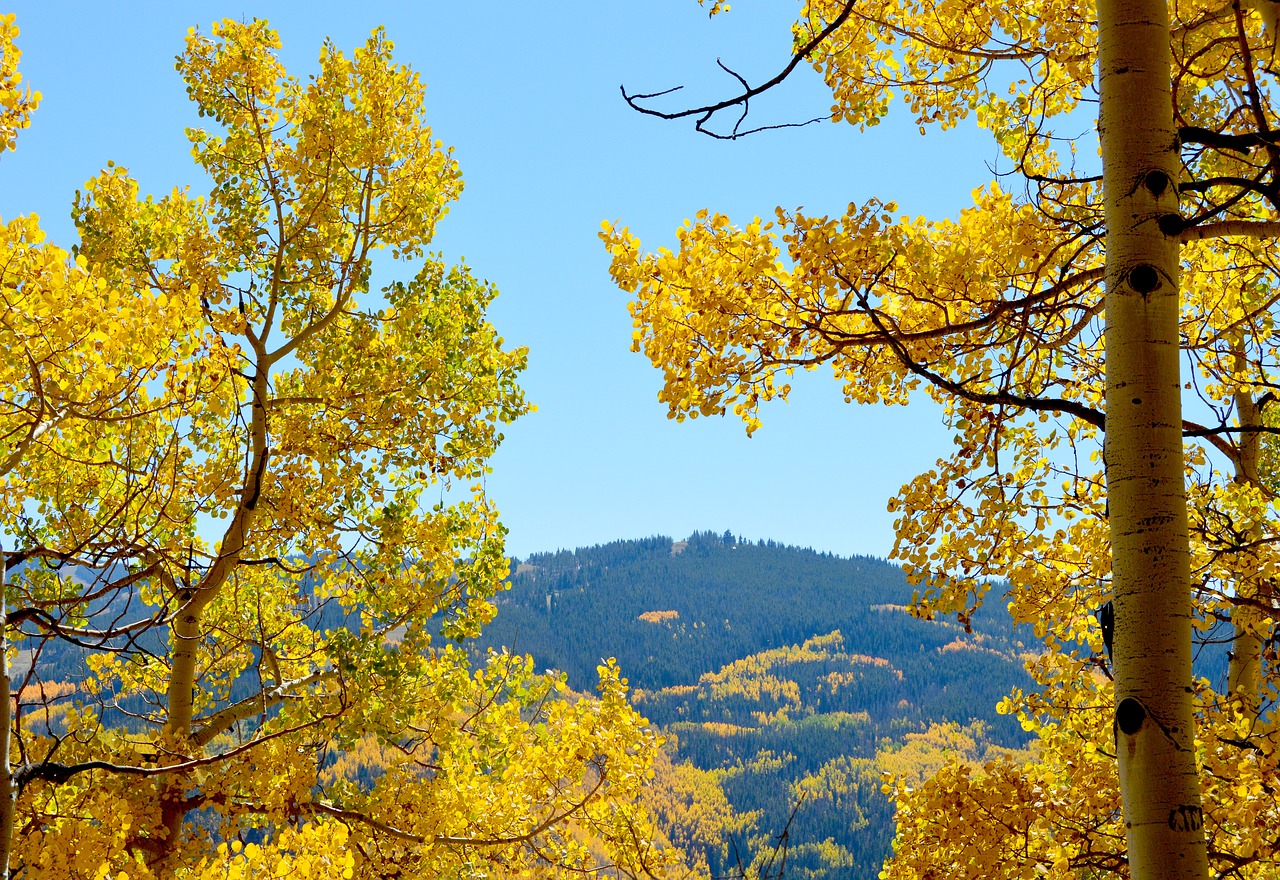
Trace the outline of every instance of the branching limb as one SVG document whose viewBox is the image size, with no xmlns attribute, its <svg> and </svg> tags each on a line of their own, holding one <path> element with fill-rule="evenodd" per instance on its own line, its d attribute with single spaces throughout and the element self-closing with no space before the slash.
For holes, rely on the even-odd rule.
<svg viewBox="0 0 1280 880">
<path fill-rule="evenodd" d="M 336 675 L 331 671 L 317 671 L 305 677 L 283 682 L 275 687 L 261 692 L 224 708 L 200 722 L 200 728 L 190 739 L 196 747 L 204 747 L 220 734 L 238 722 L 260 714 L 286 700 L 296 697 L 299 690 L 320 681 L 332 678 Z"/>
<path fill-rule="evenodd" d="M 1184 126 L 1179 129 L 1179 138 L 1183 144 L 1194 143 L 1216 148 L 1246 153 L 1258 147 L 1274 146 L 1280 143 L 1280 132 L 1269 131 L 1240 134 L 1225 133 L 1197 126 Z"/>
<path fill-rule="evenodd" d="M 1257 239 L 1280 239 L 1280 221 L 1223 220 L 1194 226 L 1181 231 L 1178 238 L 1182 243 L 1229 236 L 1239 236 Z"/>
<path fill-rule="evenodd" d="M 69 764 L 47 760 L 27 763 L 15 770 L 13 776 L 16 785 L 22 787 L 34 780 L 43 780 L 58 784 L 63 783 L 76 775 L 97 770 L 115 774 L 145 777 L 154 777 L 177 774 L 226 761 L 274 739 L 292 735 L 315 724 L 336 718 L 337 713 L 330 713 L 316 717 L 307 723 L 277 730 L 255 738 L 243 744 L 216 754 L 198 758 L 186 757 L 176 763 L 153 767 L 123 764 L 102 760 L 93 760 Z"/>
<path fill-rule="evenodd" d="M 632 109 L 643 114 L 669 120 L 697 117 L 695 127 L 697 131 L 718 139 L 731 140 L 764 130 L 807 125 L 825 118 L 812 119 L 803 123 L 790 123 L 758 127 L 747 131 L 739 130 L 745 118 L 750 100 L 782 83 L 833 33 L 848 20 L 854 8 L 854 0 L 848 0 L 835 18 L 812 39 L 793 54 L 792 59 L 778 74 L 757 87 L 749 87 L 743 78 L 718 61 L 719 66 L 742 83 L 744 90 L 737 96 L 716 103 L 678 111 L 666 112 L 647 107 L 640 102 L 674 93 L 684 87 L 679 86 L 659 92 L 644 94 L 629 94 L 624 86 L 620 86 L 621 95 Z M 709 130 L 706 126 L 715 114 L 730 107 L 742 107 L 742 113 L 730 134 L 726 135 Z"/>
<path fill-rule="evenodd" d="M 13 625 L 28 621 L 33 622 L 43 631 L 59 637 L 85 639 L 105 642 L 165 625 L 168 621 L 168 615 L 162 612 L 150 617 L 120 626 L 114 626 L 104 629 L 92 629 L 65 625 L 43 610 L 32 608 L 23 608 L 10 613 L 7 617 L 7 624 Z"/>
<path fill-rule="evenodd" d="M 529 843 L 555 825 L 569 819 L 579 812 L 598 795 L 607 780 L 607 773 L 601 770 L 591 788 L 575 803 L 560 811 L 553 810 L 541 821 L 523 833 L 498 837 L 463 837 L 452 835 L 434 835 L 429 838 L 400 829 L 362 812 L 346 809 L 322 802 L 316 802 L 298 805 L 305 809 L 337 818 L 345 822 L 356 822 L 406 841 L 419 844 L 433 843 L 451 845 L 480 846 L 502 846 Z"/>
<path fill-rule="evenodd" d="M 1012 406 L 1035 412 L 1058 412 L 1074 416 L 1101 429 L 1105 429 L 1105 418 L 1103 413 L 1075 401 L 1058 398 L 1029 397 L 1008 391 L 988 392 L 975 391 L 964 384 L 947 378 L 915 360 L 908 351 L 897 333 L 886 326 L 882 315 L 868 304 L 864 293 L 859 298 L 864 311 L 880 332 L 884 341 L 907 370 L 932 384 L 962 399 L 988 406 Z"/>
</svg>

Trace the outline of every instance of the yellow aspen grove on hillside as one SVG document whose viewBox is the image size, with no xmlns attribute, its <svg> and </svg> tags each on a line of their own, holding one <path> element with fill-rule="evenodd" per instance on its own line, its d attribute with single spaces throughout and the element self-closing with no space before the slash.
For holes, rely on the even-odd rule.
<svg viewBox="0 0 1280 880">
<path fill-rule="evenodd" d="M 941 404 L 956 452 L 910 482 L 889 505 L 897 515 L 895 554 L 918 585 L 918 613 L 970 615 L 996 582 L 1007 581 L 1009 610 L 1043 639 L 1045 650 L 1028 665 L 1042 689 L 1011 695 L 1004 708 L 1041 736 L 1036 760 L 1002 759 L 981 772 L 955 762 L 924 785 L 897 782 L 898 838 L 885 880 L 952 876 L 1077 878 L 1108 871 L 1138 879 L 1276 876 L 1280 848 L 1277 636 L 1280 509 L 1258 470 L 1260 437 L 1276 424 L 1280 136 L 1272 97 L 1277 75 L 1276 30 L 1249 6 L 1218 0 L 1036 0 L 1032 2 L 808 0 L 795 27 L 795 60 L 817 68 L 833 92 L 832 119 L 873 126 L 901 99 L 924 131 L 971 121 L 991 133 L 1013 172 L 974 190 L 972 206 L 951 219 L 901 217 L 892 201 L 873 199 L 833 218 L 784 209 L 741 225 L 707 210 L 678 230 L 676 249 L 647 253 L 626 227 L 605 224 L 613 278 L 631 295 L 636 344 L 666 376 L 660 396 L 676 419 L 734 412 L 754 432 L 761 402 L 787 395 L 793 370 L 829 367 L 851 403 L 903 404 L 923 393 Z M 737 118 L 760 87 L 707 107 L 665 113 L 644 97 L 628 98 L 643 113 L 694 119 L 713 134 L 722 108 Z M 1193 651 L 1230 648 L 1230 667 L 1220 680 L 1193 679 Z M 1097 112 L 1097 131 L 1081 133 L 1080 113 Z"/>
<path fill-rule="evenodd" d="M 380 30 L 349 55 L 326 43 L 315 77 L 291 78 L 277 61 L 278 37 L 264 22 L 224 22 L 190 36 L 176 66 L 207 127 L 188 130 L 193 156 L 212 188 L 143 198 L 126 169 L 110 165 L 77 195 L 73 214 L 81 237 L 74 256 L 45 242 L 34 216 L 0 222 L 0 529 L 5 541 L 4 761 L 0 867 L 25 879 L 539 876 L 601 869 L 662 875 L 676 855 L 659 847 L 637 798 L 657 752 L 657 738 L 627 702 L 626 685 L 612 661 L 601 665 L 598 696 L 569 695 L 561 677 L 534 673 L 530 658 L 497 653 L 474 669 L 461 642 L 490 619 L 507 570 L 502 529 L 482 484 L 503 426 L 529 409 L 516 382 L 526 351 L 507 348 L 485 316 L 494 288 L 425 250 L 437 222 L 463 188 L 457 164 L 423 121 L 423 87 Z M 24 124 L 35 98 L 18 90 L 12 17 L 0 18 L 0 106 L 6 139 Z M 378 748 L 372 773 L 331 772 L 346 750 Z M 403 275 L 371 293 L 374 274 Z"/>
</svg>

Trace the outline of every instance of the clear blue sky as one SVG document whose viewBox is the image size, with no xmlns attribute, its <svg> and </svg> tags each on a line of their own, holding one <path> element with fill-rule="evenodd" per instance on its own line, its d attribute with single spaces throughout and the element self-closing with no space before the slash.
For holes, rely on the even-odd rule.
<svg viewBox="0 0 1280 880">
<path fill-rule="evenodd" d="M 428 115 L 438 137 L 455 146 L 467 185 L 462 198 L 441 225 L 436 245 L 451 259 L 461 257 L 502 290 L 491 317 L 509 342 L 532 350 L 523 386 L 539 411 L 510 427 L 488 484 L 510 530 L 509 550 L 516 555 L 625 538 L 713 529 L 849 554 L 887 555 L 893 541 L 886 499 L 950 448 L 950 438 L 926 399 L 897 409 L 846 406 L 828 373 L 798 376 L 790 403 L 766 407 L 763 427 L 751 440 L 733 418 L 671 423 L 656 396 L 661 377 L 641 355 L 631 353 L 626 297 L 611 284 L 598 231 L 602 220 L 622 219 L 652 248 L 673 243 L 676 226 L 705 206 L 745 222 L 780 206 L 833 213 L 873 195 L 896 200 L 908 214 L 952 215 L 970 201 L 970 190 L 988 180 L 998 152 L 989 138 L 970 130 L 921 136 L 903 113 L 869 132 L 831 123 L 766 133 L 728 144 L 695 134 L 691 125 L 641 117 L 622 104 L 619 84 L 644 92 L 686 84 L 674 102 L 721 98 L 735 85 L 714 66 L 718 57 L 757 83 L 787 62 L 795 2 L 744 0 L 711 22 L 694 0 L 582 0 L 538 3 L 400 2 L 23 2 L 7 7 L 18 14 L 24 76 L 45 98 L 16 152 L 0 158 L 0 217 L 37 212 L 53 240 L 73 244 L 69 213 L 73 192 L 110 159 L 132 170 L 146 192 L 164 193 L 177 184 L 201 188 L 182 129 L 198 122 L 172 65 L 187 30 L 223 18 L 266 18 L 282 33 L 284 61 L 294 75 L 311 74 L 324 36 L 349 50 L 382 23 L 397 46 L 397 58 L 419 71 L 428 87 Z M 800 120 L 824 114 L 830 100 L 816 74 L 807 69 L 753 110 L 759 123 Z"/>
</svg>

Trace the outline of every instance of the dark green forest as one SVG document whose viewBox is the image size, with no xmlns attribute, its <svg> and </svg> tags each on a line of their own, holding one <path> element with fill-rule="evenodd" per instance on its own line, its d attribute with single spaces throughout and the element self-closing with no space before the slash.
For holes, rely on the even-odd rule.
<svg viewBox="0 0 1280 880">
<path fill-rule="evenodd" d="M 567 675 L 571 688 L 590 692 L 601 658 L 616 657 L 633 687 L 633 702 L 666 736 L 675 761 L 688 761 L 713 775 L 744 823 L 705 852 L 714 874 L 727 875 L 785 842 L 788 877 L 875 878 L 892 840 L 891 804 L 881 790 L 883 771 L 910 769 L 945 759 L 980 760 L 993 749 L 1025 747 L 1027 736 L 1014 719 L 996 714 L 995 706 L 1014 686 L 1030 686 L 1021 661 L 1025 650 L 995 593 L 972 622 L 972 633 L 953 621 L 923 621 L 907 612 L 913 591 L 898 567 L 871 557 L 844 558 L 766 541 L 752 543 L 705 531 L 678 542 L 663 536 L 532 556 L 516 562 L 511 586 L 476 648 L 507 646 Z"/>
</svg>

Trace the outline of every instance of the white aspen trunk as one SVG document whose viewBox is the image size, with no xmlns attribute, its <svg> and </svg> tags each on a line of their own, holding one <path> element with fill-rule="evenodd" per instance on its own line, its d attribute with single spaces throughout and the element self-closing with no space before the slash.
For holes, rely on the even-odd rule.
<svg viewBox="0 0 1280 880">
<path fill-rule="evenodd" d="M 10 759 L 13 714 L 7 634 L 7 574 L 6 559 L 2 542 L 0 542 L 0 753 L 4 757 L 0 767 L 0 879 L 9 880 L 10 874 L 9 864 L 12 847 L 16 807 L 16 788 L 14 784 Z"/>
<path fill-rule="evenodd" d="M 258 368 L 252 381 L 253 414 L 249 432 L 251 457 L 240 502 L 220 545 L 218 557 L 192 594 L 183 598 L 183 605 L 170 626 L 171 668 L 167 691 L 167 717 L 164 731 L 172 746 L 191 747 L 196 684 L 198 675 L 197 658 L 203 615 L 234 570 L 246 545 L 262 489 L 268 459 L 266 405 L 269 393 L 267 377 L 268 363 L 261 341 L 255 343 Z M 171 877 L 176 869 L 174 861 L 185 816 L 189 808 L 183 802 L 186 778 L 161 775 L 157 783 L 161 807 L 162 857 L 157 869 L 158 876 Z"/>
<path fill-rule="evenodd" d="M 1261 709 L 1260 677 L 1263 641 L 1258 632 L 1260 616 L 1257 607 L 1241 604 L 1232 610 L 1233 637 L 1229 662 L 1228 681 L 1229 692 L 1238 700 L 1242 711 L 1256 723 Z M 1261 485 L 1258 470 L 1260 452 L 1260 433 L 1241 433 L 1236 468 L 1236 481 L 1255 487 Z M 1242 554 L 1237 568 L 1236 591 L 1238 598 L 1259 601 L 1262 592 L 1257 574 L 1256 552 L 1251 548 Z M 1234 395 L 1240 427 L 1258 427 L 1261 423 L 1259 408 L 1249 393 L 1242 391 Z M 1251 543 L 1262 540 L 1262 528 L 1255 523 L 1246 537 Z M 1237 370 L 1245 369 L 1243 354 L 1236 355 Z"/>
<path fill-rule="evenodd" d="M 1100 111 L 1106 226 L 1106 460 L 1114 584 L 1115 730 L 1130 876 L 1135 880 L 1205 880 L 1208 870 L 1195 752 L 1195 729 L 1190 689 L 1192 617 L 1188 526 L 1182 441 L 1178 319 L 1179 255 L 1177 239 L 1162 234 L 1158 218 L 1178 212 L 1179 141 L 1172 117 L 1169 27 L 1166 0 L 1098 0 Z"/>
</svg>

